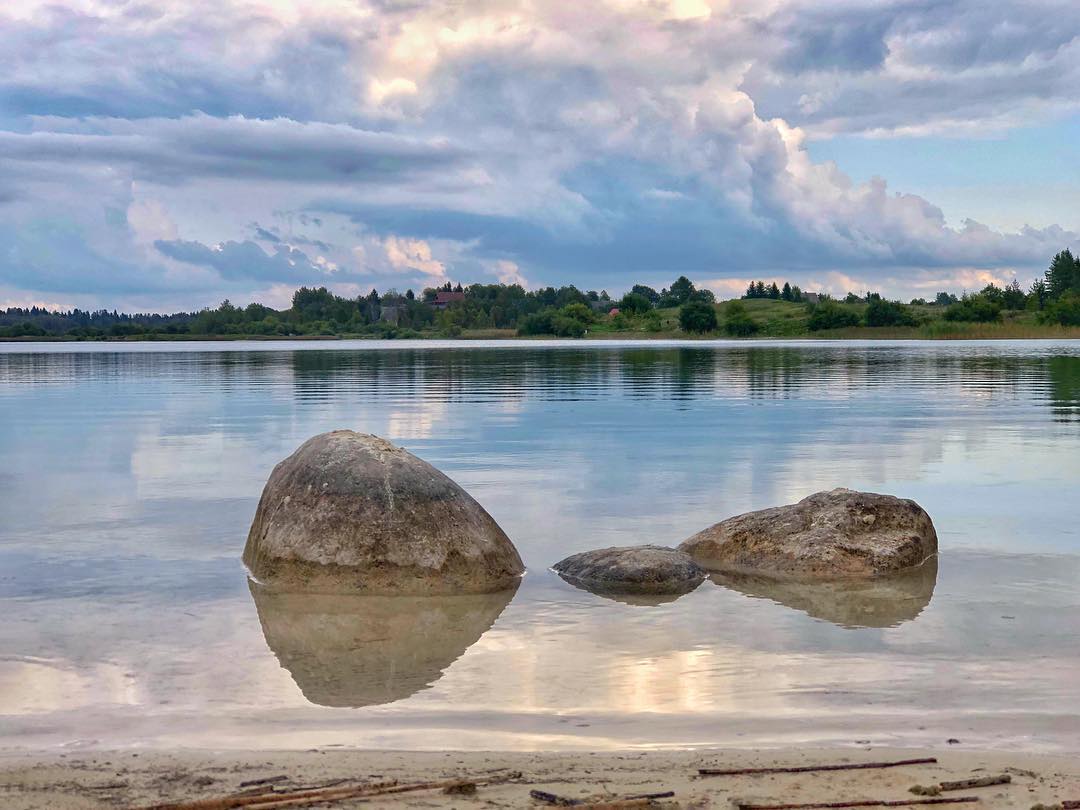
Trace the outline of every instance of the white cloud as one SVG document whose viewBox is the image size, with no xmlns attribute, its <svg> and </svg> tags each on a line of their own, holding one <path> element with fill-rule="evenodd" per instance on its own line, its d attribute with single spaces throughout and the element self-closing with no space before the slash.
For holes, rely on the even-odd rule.
<svg viewBox="0 0 1080 810">
<path fill-rule="evenodd" d="M 393 235 L 389 235 L 383 242 L 388 261 L 393 268 L 400 271 L 415 271 L 423 274 L 434 281 L 446 281 L 446 269 L 444 264 L 433 257 L 430 245 L 425 240 L 404 238 Z"/>
<path fill-rule="evenodd" d="M 525 289 L 529 289 L 529 283 L 515 262 L 507 260 L 499 260 L 494 263 L 493 272 L 500 283 L 510 285 L 519 285 Z"/>
</svg>

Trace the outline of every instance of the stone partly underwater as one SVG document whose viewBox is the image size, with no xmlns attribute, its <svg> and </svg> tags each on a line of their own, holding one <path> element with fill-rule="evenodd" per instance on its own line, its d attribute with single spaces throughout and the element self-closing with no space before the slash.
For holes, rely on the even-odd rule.
<svg viewBox="0 0 1080 810">
<path fill-rule="evenodd" d="M 515 587 L 525 568 L 513 544 L 492 518 L 463 488 L 423 460 L 379 437 L 342 430 L 314 436 L 275 467 L 263 491 L 242 558 L 253 576 L 263 585 L 284 590 L 385 594 L 439 594 L 495 592 Z"/>
<path fill-rule="evenodd" d="M 706 573 L 688 554 L 661 546 L 647 545 L 630 547 L 613 547 L 575 554 L 555 564 L 552 568 L 569 582 L 594 592 L 604 594 L 681 594 L 693 590 L 704 580 Z"/>
<path fill-rule="evenodd" d="M 807 580 L 872 577 L 890 574 L 921 565 L 938 552 L 937 534 L 929 515 L 914 501 L 881 494 L 858 492 L 843 488 L 814 494 L 796 503 L 743 514 L 718 523 L 685 540 L 679 547 L 708 569 Z"/>
</svg>

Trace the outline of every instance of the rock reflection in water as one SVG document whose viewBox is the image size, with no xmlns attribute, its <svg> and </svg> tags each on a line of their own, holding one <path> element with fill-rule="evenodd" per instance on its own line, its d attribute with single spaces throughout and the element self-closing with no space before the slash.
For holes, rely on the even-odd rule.
<svg viewBox="0 0 1080 810">
<path fill-rule="evenodd" d="M 804 582 L 772 579 L 758 575 L 714 571 L 709 577 L 713 582 L 755 598 L 765 598 L 823 620 L 848 628 L 882 628 L 893 627 L 916 618 L 931 601 L 937 577 L 938 561 L 935 555 L 919 567 L 895 575 L 864 580 L 847 580 L 828 582 Z"/>
<path fill-rule="evenodd" d="M 408 697 L 438 681 L 444 671 L 489 629 L 512 599 L 517 588 L 490 594 L 415 597 L 397 596 L 358 596 L 275 592 L 248 581 L 266 643 L 309 701 L 328 707 L 358 707 L 386 704 Z"/>
</svg>

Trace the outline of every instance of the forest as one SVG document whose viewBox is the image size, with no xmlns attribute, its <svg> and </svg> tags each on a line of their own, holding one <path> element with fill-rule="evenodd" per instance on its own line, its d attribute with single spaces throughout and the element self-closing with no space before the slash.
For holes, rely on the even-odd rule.
<svg viewBox="0 0 1080 810">
<path fill-rule="evenodd" d="M 978 334 L 1025 337 L 1080 326 L 1080 259 L 1065 249 L 1054 255 L 1045 273 L 1025 289 L 1015 280 L 1004 288 L 993 285 L 957 296 L 944 290 L 931 299 L 891 300 L 872 290 L 835 298 L 823 293 L 807 293 L 791 283 L 753 281 L 740 299 L 718 302 L 713 292 L 698 288 L 684 275 L 660 290 L 638 283 L 616 299 L 603 290 L 584 291 L 572 285 L 528 290 L 517 284 L 447 284 L 419 292 L 376 291 L 354 298 L 338 296 L 324 287 L 297 289 L 288 309 L 276 310 L 259 303 L 238 306 L 227 300 L 212 308 L 173 314 L 15 308 L 0 311 L 0 339 L 58 339 L 77 340 L 148 339 L 356 337 L 384 338 L 545 336 L 568 337 L 633 335 L 660 336 L 724 334 L 731 337 L 820 335 L 844 337 L 885 331 L 896 336 L 946 337 Z"/>
</svg>

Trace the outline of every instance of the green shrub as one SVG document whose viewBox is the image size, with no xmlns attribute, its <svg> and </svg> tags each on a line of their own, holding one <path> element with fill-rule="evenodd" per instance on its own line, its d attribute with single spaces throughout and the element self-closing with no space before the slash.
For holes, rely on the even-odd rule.
<svg viewBox="0 0 1080 810">
<path fill-rule="evenodd" d="M 594 322 L 596 318 L 595 314 L 589 306 L 581 303 L 572 303 L 562 307 L 558 310 L 558 314 L 565 317 L 574 319 L 584 324 L 588 324 Z"/>
<path fill-rule="evenodd" d="M 679 312 L 679 323 L 684 332 L 703 333 L 715 330 L 717 326 L 717 320 L 715 308 L 711 305 L 703 301 L 692 300 L 682 306 Z"/>
<path fill-rule="evenodd" d="M 1045 323 L 1051 323 L 1066 326 L 1075 326 L 1080 325 L 1080 296 L 1073 293 L 1066 293 L 1061 298 L 1047 306 L 1040 316 L 1040 322 Z"/>
<path fill-rule="evenodd" d="M 917 326 L 917 320 L 910 308 L 896 301 L 891 301 L 881 298 L 875 298 L 869 303 L 865 315 L 867 325 L 873 327 L 898 326 Z"/>
<path fill-rule="evenodd" d="M 519 335 L 532 335 L 551 334 L 563 337 L 580 337 L 584 335 L 587 329 L 587 324 L 583 319 L 581 310 L 588 310 L 582 304 L 574 303 L 557 310 L 551 308 L 526 316 L 520 323 L 518 330 Z"/>
<path fill-rule="evenodd" d="M 856 312 L 835 302 L 827 300 L 812 305 L 808 308 L 809 312 L 808 328 L 812 331 L 852 327 L 859 325 L 859 317 Z"/>
<path fill-rule="evenodd" d="M 518 331 L 519 335 L 527 335 L 553 334 L 553 327 L 552 323 L 554 311 L 549 309 L 540 312 L 531 314 L 526 316 L 519 322 Z"/>
<path fill-rule="evenodd" d="M 575 318 L 566 316 L 561 314 L 556 314 L 552 320 L 552 326 L 554 334 L 561 337 L 569 337 L 578 338 L 583 336 L 586 331 L 586 325 Z"/>
<path fill-rule="evenodd" d="M 642 314 L 648 312 L 652 309 L 652 305 L 649 299 L 645 295 L 631 292 L 623 296 L 618 305 L 619 310 L 632 314 Z"/>
<path fill-rule="evenodd" d="M 724 324 L 724 330 L 730 335 L 737 337 L 748 337 L 759 331 L 759 325 L 751 319 L 744 305 L 737 301 L 733 301 L 727 305 Z"/>
<path fill-rule="evenodd" d="M 957 303 L 950 305 L 945 311 L 943 319 L 954 322 L 992 322 L 1001 320 L 1001 304 L 990 300 L 986 295 L 966 295 Z"/>
</svg>

